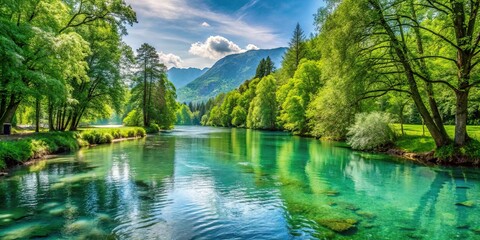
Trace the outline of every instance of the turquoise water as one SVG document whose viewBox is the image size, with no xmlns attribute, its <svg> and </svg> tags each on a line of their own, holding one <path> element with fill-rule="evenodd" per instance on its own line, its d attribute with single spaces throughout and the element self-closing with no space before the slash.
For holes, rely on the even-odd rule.
<svg viewBox="0 0 480 240">
<path fill-rule="evenodd" d="M 316 239 L 480 239 L 480 169 L 427 167 L 381 155 L 356 152 L 336 143 L 322 143 L 313 139 L 295 137 L 282 133 L 202 127 L 180 127 L 173 131 L 144 139 L 95 147 L 19 169 L 0 181 L 0 239 L 29 238 L 78 239 Z"/>
</svg>

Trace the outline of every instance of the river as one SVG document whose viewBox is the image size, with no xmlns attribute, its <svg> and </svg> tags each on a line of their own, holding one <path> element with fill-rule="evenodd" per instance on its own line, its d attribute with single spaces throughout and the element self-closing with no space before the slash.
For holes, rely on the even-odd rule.
<svg viewBox="0 0 480 240">
<path fill-rule="evenodd" d="M 480 169 L 429 167 L 384 155 L 355 152 L 338 143 L 321 142 L 314 139 L 297 137 L 284 133 L 248 130 L 201 127 L 177 127 L 175 130 L 146 138 L 90 148 L 15 170 L 8 178 L 0 179 L 0 239 L 32 238 L 65 239 L 313 239 L 480 239 Z"/>
</svg>

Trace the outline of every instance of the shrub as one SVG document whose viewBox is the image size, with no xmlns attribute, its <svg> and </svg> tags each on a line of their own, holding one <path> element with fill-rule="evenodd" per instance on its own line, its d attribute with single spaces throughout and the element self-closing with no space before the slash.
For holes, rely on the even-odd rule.
<svg viewBox="0 0 480 240">
<path fill-rule="evenodd" d="M 465 146 L 460 147 L 456 147 L 453 143 L 436 149 L 434 155 L 440 162 L 449 163 L 459 162 L 464 163 L 469 163 L 477 165 L 480 163 L 480 142 L 474 139 L 470 139 Z"/>
<path fill-rule="evenodd" d="M 142 128 L 136 128 L 136 137 L 144 137 L 146 134 L 146 130 Z M 157 126 L 158 130 L 156 131 L 158 132 L 160 128 L 159 129 L 158 125 L 154 124 Z"/>
<path fill-rule="evenodd" d="M 151 124 L 150 125 L 150 126 L 144 129 L 145 132 L 150 134 L 157 133 L 160 131 L 160 126 L 159 128 L 158 124 L 153 123 Z"/>
<path fill-rule="evenodd" d="M 388 113 L 374 112 L 370 113 L 361 113 L 356 115 L 355 119 L 355 123 L 348 129 L 347 138 L 347 142 L 353 149 L 364 150 L 371 150 L 393 143 L 395 135 L 389 124 L 393 121 Z"/>
</svg>

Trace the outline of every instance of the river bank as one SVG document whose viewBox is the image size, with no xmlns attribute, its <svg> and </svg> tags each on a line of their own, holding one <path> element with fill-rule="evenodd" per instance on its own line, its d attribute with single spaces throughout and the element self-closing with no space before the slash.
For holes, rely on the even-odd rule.
<svg viewBox="0 0 480 240">
<path fill-rule="evenodd" d="M 47 157 L 54 154 L 58 154 L 68 152 L 75 151 L 81 148 L 131 139 L 144 137 L 147 134 L 143 128 L 112 128 L 110 129 L 87 129 L 82 131 L 70 132 L 50 132 L 25 135 L 21 137 L 0 141 L 0 171 L 20 165 L 24 165 Z"/>
</svg>

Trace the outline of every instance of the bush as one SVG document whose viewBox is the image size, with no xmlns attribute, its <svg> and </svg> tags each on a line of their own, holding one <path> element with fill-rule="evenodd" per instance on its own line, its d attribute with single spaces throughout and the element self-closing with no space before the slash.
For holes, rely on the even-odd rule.
<svg viewBox="0 0 480 240">
<path fill-rule="evenodd" d="M 56 132 L 40 133 L 24 139 L 13 141 L 0 141 L 0 169 L 27 161 L 33 158 L 39 158 L 45 155 L 54 153 L 65 152 L 76 150 L 81 146 L 86 146 L 96 144 L 111 143 L 115 139 L 130 137 L 144 137 L 146 134 L 144 128 L 136 127 L 138 128 L 93 129 L 84 131 L 80 133 L 76 132 Z"/>
<path fill-rule="evenodd" d="M 348 129 L 347 138 L 347 142 L 353 149 L 364 150 L 372 150 L 393 143 L 395 136 L 394 132 L 390 126 L 392 120 L 390 115 L 386 113 L 376 112 L 372 112 L 370 113 L 361 113 L 356 115 L 355 119 L 355 123 Z"/>
<path fill-rule="evenodd" d="M 442 147 L 435 150 L 435 156 L 440 162 L 449 163 L 457 163 L 455 162 L 464 163 L 470 163 L 476 165 L 480 165 L 480 142 L 474 139 L 470 139 L 465 146 L 461 147 L 456 147 L 453 143 Z"/>
<path fill-rule="evenodd" d="M 160 130 L 160 126 L 159 128 L 158 124 L 153 123 L 151 124 L 150 125 L 150 126 L 144 129 L 145 132 L 151 134 L 158 133 Z"/>
</svg>

